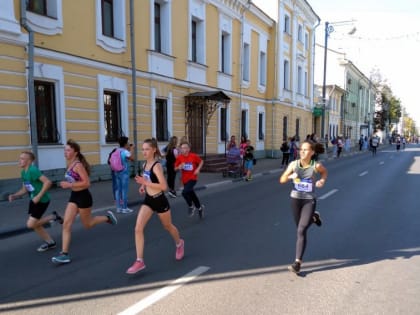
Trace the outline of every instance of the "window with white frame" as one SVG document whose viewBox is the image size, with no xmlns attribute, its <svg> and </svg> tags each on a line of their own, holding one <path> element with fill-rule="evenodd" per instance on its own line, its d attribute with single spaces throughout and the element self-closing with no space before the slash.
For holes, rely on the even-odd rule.
<svg viewBox="0 0 420 315">
<path fill-rule="evenodd" d="M 170 55 L 171 53 L 171 2 L 163 0 L 155 0 L 153 3 L 153 24 L 151 28 L 154 32 L 151 35 L 153 39 L 153 45 L 152 49 L 157 52 L 164 53 Z"/>
<path fill-rule="evenodd" d="M 35 31 L 43 34 L 50 35 L 61 34 L 63 29 L 62 6 L 62 0 L 26 0 L 27 19 L 28 23 L 31 28 Z"/>
<path fill-rule="evenodd" d="M 286 141 L 288 138 L 288 118 L 289 117 L 285 116 L 283 118 L 283 127 L 282 125 L 283 133 L 283 141 Z"/>
<path fill-rule="evenodd" d="M 103 102 L 104 118 L 105 140 L 106 143 L 116 143 L 121 136 L 125 136 L 122 129 L 121 114 L 121 100 L 120 93 L 115 91 L 103 90 Z"/>
<path fill-rule="evenodd" d="M 191 25 L 191 30 L 190 47 L 191 61 L 198 63 L 205 64 L 205 32 L 204 34 L 205 28 L 204 21 L 192 16 Z"/>
<path fill-rule="evenodd" d="M 226 107 L 221 107 L 220 110 L 220 141 L 223 142 L 227 141 L 227 111 Z"/>
<path fill-rule="evenodd" d="M 302 44 L 303 42 L 303 26 L 304 25 L 300 24 L 298 26 L 298 42 L 299 40 Z"/>
<path fill-rule="evenodd" d="M 124 1 L 106 0 L 96 0 L 96 41 L 99 46 L 108 51 L 116 53 L 124 52 L 126 47 L 126 28 L 125 3 Z"/>
<path fill-rule="evenodd" d="M 285 14 L 284 19 L 284 32 L 288 34 L 290 34 L 290 19 L 289 15 Z"/>
<path fill-rule="evenodd" d="M 263 141 L 265 137 L 265 117 L 264 112 L 259 112 L 258 115 L 258 140 Z"/>
<path fill-rule="evenodd" d="M 230 42 L 231 44 L 231 38 L 230 34 L 226 32 L 222 32 L 221 39 L 221 48 L 220 67 L 220 71 L 227 74 L 230 74 L 231 70 L 231 47 Z"/>
<path fill-rule="evenodd" d="M 250 46 L 248 43 L 244 43 L 243 50 L 243 81 L 249 82 L 250 80 Z"/>
<path fill-rule="evenodd" d="M 289 62 L 288 60 L 284 60 L 283 69 L 284 89 L 289 90 L 290 90 L 290 84 L 289 80 L 290 76 L 290 69 Z"/>
<path fill-rule="evenodd" d="M 267 66 L 266 53 L 262 51 L 260 51 L 259 66 L 259 84 L 262 86 L 266 86 L 267 69 L 266 68 Z"/>
<path fill-rule="evenodd" d="M 300 94 L 303 94 L 303 80 L 302 78 L 303 74 L 302 67 L 300 66 L 298 66 L 297 81 L 298 79 L 297 85 L 298 83 L 298 91 L 296 91 Z"/>
<path fill-rule="evenodd" d="M 168 141 L 169 137 L 168 132 L 168 107 L 167 100 L 158 98 L 156 99 L 155 100 L 155 125 L 156 139 L 159 141 Z"/>
</svg>

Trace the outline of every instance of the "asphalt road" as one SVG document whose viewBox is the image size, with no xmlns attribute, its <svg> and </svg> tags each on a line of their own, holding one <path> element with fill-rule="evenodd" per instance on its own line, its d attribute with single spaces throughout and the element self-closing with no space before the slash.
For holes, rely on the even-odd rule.
<svg viewBox="0 0 420 315">
<path fill-rule="evenodd" d="M 71 251 L 73 263 L 61 266 L 53 265 L 50 260 L 57 250 L 41 253 L 35 252 L 40 241 L 30 233 L 2 240 L 0 248 L 0 313 L 11 314 L 135 314 L 141 310 L 143 314 L 411 314 L 420 314 L 419 294 L 420 290 L 420 207 L 418 202 L 420 178 L 420 150 L 413 146 L 400 153 L 384 150 L 375 157 L 360 155 L 345 159 L 325 162 L 330 174 L 326 186 L 318 192 L 318 208 L 321 212 L 324 223 L 322 227 L 312 226 L 308 234 L 308 245 L 300 277 L 287 271 L 287 266 L 294 260 L 295 242 L 295 230 L 288 199 L 290 186 L 278 184 L 279 174 L 257 177 L 251 182 L 216 187 L 198 192 L 207 210 L 205 221 L 187 217 L 184 201 L 180 198 L 171 202 L 174 222 L 179 228 L 186 245 L 185 259 L 179 262 L 174 259 L 175 249 L 171 238 L 161 227 L 156 217 L 151 220 L 146 231 L 145 259 L 147 268 L 137 275 L 129 276 L 124 273 L 135 259 L 134 234 L 135 214 L 124 216 L 116 227 L 105 225 L 84 231 L 79 221 L 74 225 Z M 50 230 L 58 240 L 61 232 L 58 226 Z"/>
</svg>

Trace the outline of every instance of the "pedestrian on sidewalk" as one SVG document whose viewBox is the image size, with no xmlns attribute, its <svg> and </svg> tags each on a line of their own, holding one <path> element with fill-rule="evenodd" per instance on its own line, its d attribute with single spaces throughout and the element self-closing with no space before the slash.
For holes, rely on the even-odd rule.
<svg viewBox="0 0 420 315">
<path fill-rule="evenodd" d="M 290 151 L 289 153 L 290 148 L 287 140 L 284 140 L 280 148 L 280 150 L 282 153 L 282 157 L 281 168 L 286 168 L 289 162 Z"/>
<path fill-rule="evenodd" d="M 143 155 L 146 161 L 143 166 L 143 172 L 141 176 L 137 175 L 135 179 L 140 186 L 139 190 L 140 194 L 146 194 L 144 201 L 138 213 L 135 229 L 136 260 L 131 267 L 127 269 L 126 274 L 134 274 L 146 268 L 144 261 L 144 229 L 155 211 L 160 220 L 163 227 L 167 230 L 174 240 L 176 247 L 176 251 L 175 256 L 176 260 L 181 260 L 184 255 L 184 240 L 180 238 L 179 232 L 172 222 L 169 202 L 164 193 L 168 187 L 167 183 L 164 176 L 163 168 L 158 160 L 161 156 L 156 139 L 146 139 L 142 146 Z"/>
<path fill-rule="evenodd" d="M 30 199 L 28 207 L 28 211 L 29 217 L 26 224 L 27 227 L 34 230 L 44 242 L 37 249 L 38 252 L 43 252 L 56 247 L 56 243 L 45 229 L 43 225 L 49 222 L 54 221 L 61 223 L 63 222 L 62 218 L 55 211 L 50 215 L 43 217 L 50 203 L 50 195 L 48 191 L 52 184 L 50 180 L 44 175 L 41 172 L 33 163 L 35 160 L 35 155 L 29 151 L 24 151 L 20 154 L 18 164 L 21 169 L 22 186 L 20 190 L 8 196 L 9 202 L 28 194 Z"/>
<path fill-rule="evenodd" d="M 291 206 L 295 223 L 297 227 L 297 236 L 295 261 L 287 268 L 291 271 L 297 274 L 300 272 L 303 256 L 306 248 L 307 240 L 307 231 L 312 223 L 321 225 L 319 213 L 315 211 L 316 203 L 315 187 L 320 188 L 324 186 L 328 174 L 326 168 L 319 162 L 312 161 L 312 157 L 320 147 L 312 143 L 306 141 L 301 144 L 300 150 L 300 158 L 290 163 L 288 167 L 281 176 L 279 180 L 280 184 L 285 184 L 291 179 L 293 183 L 293 187 L 290 195 L 291 199 Z M 321 178 L 316 181 L 316 174 L 319 174 Z"/>
<path fill-rule="evenodd" d="M 178 197 L 177 196 L 175 188 L 175 181 L 176 177 L 175 164 L 176 158 L 178 155 L 178 139 L 176 136 L 172 136 L 166 148 L 166 162 L 167 178 L 167 182 L 169 189 L 168 193 L 170 197 L 174 198 Z"/>
<path fill-rule="evenodd" d="M 187 142 L 181 142 L 181 152 L 176 159 L 175 166 L 175 170 L 181 170 L 181 179 L 183 183 L 184 188 L 183 189 L 182 194 L 188 206 L 188 214 L 191 218 L 193 216 L 196 209 L 198 209 L 198 213 L 200 218 L 204 218 L 204 205 L 202 205 L 196 194 L 193 187 L 197 184 L 198 176 L 204 163 L 204 162 L 197 154 L 190 152 L 191 148 L 190 144 Z"/>
<path fill-rule="evenodd" d="M 109 159 L 109 163 L 115 179 L 114 195 L 117 213 L 128 214 L 134 211 L 128 207 L 128 201 L 129 179 L 130 179 L 129 172 L 130 171 L 129 162 L 134 160 L 133 155 L 134 150 L 135 146 L 133 144 L 129 144 L 128 137 L 123 136 L 118 139 L 119 144 L 119 148 L 111 152 Z"/>
<path fill-rule="evenodd" d="M 71 232 L 72 226 L 78 213 L 84 227 L 88 229 L 100 223 L 108 223 L 113 225 L 117 225 L 117 220 L 114 214 L 109 210 L 107 216 L 91 216 L 93 202 L 91 194 L 89 190 L 90 184 L 89 173 L 90 175 L 90 166 L 80 149 L 80 145 L 71 139 L 68 140 L 64 150 L 64 155 L 67 161 L 68 166 L 65 175 L 65 180 L 60 182 L 60 187 L 64 189 L 71 189 L 70 197 L 65 211 L 62 232 L 62 251 L 56 256 L 52 257 L 52 263 L 70 263 L 71 259 L 69 254 L 69 250 L 71 239 Z"/>
<path fill-rule="evenodd" d="M 254 148 L 251 144 L 251 143 L 250 139 L 247 139 L 247 145 L 245 149 L 244 160 L 245 160 L 244 164 L 246 175 L 245 181 L 251 181 L 252 179 L 252 173 L 253 167 L 256 162 L 255 158 L 254 157 Z"/>
</svg>

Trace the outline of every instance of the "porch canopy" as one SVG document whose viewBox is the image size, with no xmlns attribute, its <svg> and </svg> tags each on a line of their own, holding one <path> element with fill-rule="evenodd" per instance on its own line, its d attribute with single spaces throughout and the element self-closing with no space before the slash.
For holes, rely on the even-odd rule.
<svg viewBox="0 0 420 315">
<path fill-rule="evenodd" d="M 202 92 L 197 92 L 189 94 L 185 96 L 185 130 L 189 140 L 193 152 L 206 156 L 206 136 L 208 127 L 211 119 L 216 110 L 222 106 L 227 107 L 231 100 L 223 91 L 204 91 Z"/>
</svg>

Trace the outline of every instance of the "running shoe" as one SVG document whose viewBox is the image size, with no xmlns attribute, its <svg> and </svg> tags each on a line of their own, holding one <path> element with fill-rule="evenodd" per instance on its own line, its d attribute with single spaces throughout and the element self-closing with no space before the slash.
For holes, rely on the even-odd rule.
<svg viewBox="0 0 420 315">
<path fill-rule="evenodd" d="M 107 222 L 112 225 L 116 225 L 118 221 L 117 220 L 117 219 L 113 213 L 112 211 L 107 211 L 108 215 L 107 216 L 108 220 Z"/>
<path fill-rule="evenodd" d="M 67 254 L 61 253 L 57 256 L 52 257 L 52 262 L 58 264 L 63 264 L 70 263 L 71 261 L 70 256 Z"/>
<path fill-rule="evenodd" d="M 200 219 L 203 219 L 204 217 L 204 208 L 205 208 L 203 204 L 202 204 L 198 210 L 198 214 Z"/>
<path fill-rule="evenodd" d="M 194 216 L 195 208 L 194 206 L 190 206 L 192 207 L 188 207 L 188 216 L 190 217 Z"/>
<path fill-rule="evenodd" d="M 63 224 L 63 218 L 55 211 L 52 212 L 52 213 L 55 217 L 54 221 L 60 223 L 58 224 Z"/>
<path fill-rule="evenodd" d="M 176 191 L 172 190 L 170 190 L 169 192 L 168 190 L 168 195 L 173 198 L 176 198 L 177 196 Z"/>
<path fill-rule="evenodd" d="M 176 260 L 181 260 L 184 256 L 184 240 L 182 239 L 180 239 L 180 241 L 178 245 L 176 247 Z"/>
<path fill-rule="evenodd" d="M 123 213 L 123 209 L 121 208 L 117 208 L 116 212 L 119 213 Z"/>
<path fill-rule="evenodd" d="M 133 212 L 133 210 L 129 208 L 125 208 L 120 210 L 122 211 L 120 213 L 124 214 L 128 214 Z"/>
<path fill-rule="evenodd" d="M 312 217 L 313 221 L 316 225 L 320 227 L 322 225 L 322 221 L 320 215 L 321 214 L 317 211 L 315 211 Z"/>
<path fill-rule="evenodd" d="M 136 260 L 133 265 L 129 268 L 127 269 L 126 273 L 129 274 L 134 274 L 146 268 L 146 266 L 143 260 Z"/>
<path fill-rule="evenodd" d="M 50 242 L 52 243 L 45 242 L 38 247 L 37 251 L 40 252 L 44 252 L 48 250 L 56 247 L 56 242 L 54 241 Z"/>
<path fill-rule="evenodd" d="M 295 273 L 295 274 L 299 274 L 301 266 L 301 263 L 300 263 L 296 261 L 294 263 L 289 266 L 288 265 L 288 270 L 289 270 Z"/>
</svg>

